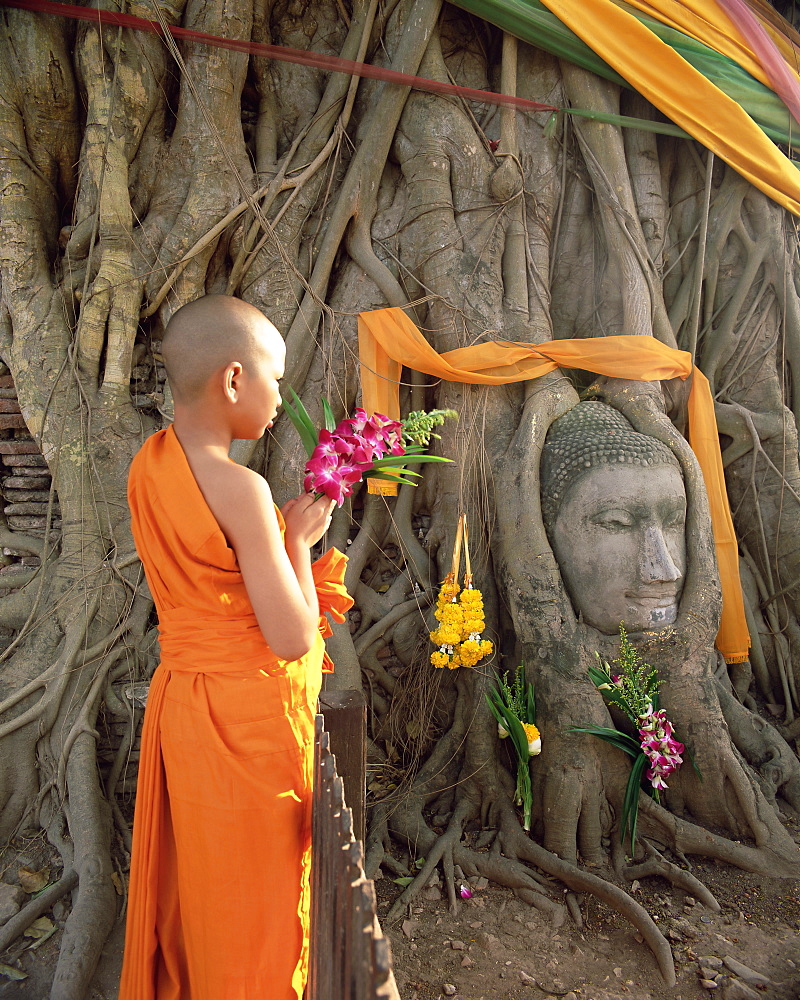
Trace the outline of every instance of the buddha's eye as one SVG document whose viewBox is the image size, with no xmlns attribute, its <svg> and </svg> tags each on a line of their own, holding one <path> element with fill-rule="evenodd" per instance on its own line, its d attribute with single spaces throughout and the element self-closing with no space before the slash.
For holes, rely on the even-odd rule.
<svg viewBox="0 0 800 1000">
<path fill-rule="evenodd" d="M 682 507 L 669 513 L 665 518 L 664 524 L 665 523 L 666 528 L 683 530 L 685 528 L 686 516 L 685 509 Z"/>
<path fill-rule="evenodd" d="M 610 531 L 620 531 L 625 530 L 633 526 L 637 520 L 630 512 L 620 509 L 602 511 L 591 519 L 593 524 Z"/>
</svg>

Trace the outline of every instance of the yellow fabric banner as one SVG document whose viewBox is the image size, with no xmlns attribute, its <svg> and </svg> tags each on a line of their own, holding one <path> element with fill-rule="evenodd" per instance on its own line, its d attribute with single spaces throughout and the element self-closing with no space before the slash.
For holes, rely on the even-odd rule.
<svg viewBox="0 0 800 1000">
<path fill-rule="evenodd" d="M 745 111 L 630 13 L 611 0 L 542 0 L 543 4 L 632 86 L 671 120 L 720 157 L 751 183 L 795 215 L 800 215 L 800 171 L 761 130 Z M 693 0 L 691 6 L 699 12 L 691 17 L 692 31 L 688 28 L 689 11 L 685 12 L 683 30 L 694 35 L 704 19 L 708 25 L 701 40 L 715 48 L 721 32 L 734 30 L 725 15 L 709 0 Z M 636 7 L 668 24 L 661 8 L 672 11 L 684 5 L 660 0 L 657 4 L 635 3 Z M 735 47 L 738 52 L 737 62 L 745 57 L 739 40 Z"/>
<path fill-rule="evenodd" d="M 628 6 L 707 45 L 716 51 L 732 59 L 755 78 L 767 86 L 772 87 L 770 80 L 759 60 L 754 54 L 748 42 L 715 0 L 615 0 L 617 6 L 624 8 Z M 787 65 L 800 84 L 800 76 L 797 72 L 798 53 L 789 38 L 768 20 L 759 16 L 758 6 L 751 3 L 754 15 L 787 61 Z M 772 17 L 778 19 L 773 9 Z"/>
<path fill-rule="evenodd" d="M 362 388 L 362 403 L 367 412 L 399 418 L 399 384 L 402 365 L 434 377 L 462 383 L 500 385 L 539 377 L 560 367 L 584 370 L 607 376 L 647 381 L 693 376 L 688 407 L 690 442 L 702 471 L 708 495 L 723 598 L 723 609 L 717 645 L 728 663 L 747 660 L 750 642 L 746 624 L 738 561 L 738 549 L 726 491 L 713 400 L 707 378 L 692 365 L 690 353 L 673 349 L 648 336 L 621 336 L 551 341 L 539 345 L 493 341 L 438 354 L 406 314 L 397 307 L 359 313 L 359 342 Z"/>
</svg>

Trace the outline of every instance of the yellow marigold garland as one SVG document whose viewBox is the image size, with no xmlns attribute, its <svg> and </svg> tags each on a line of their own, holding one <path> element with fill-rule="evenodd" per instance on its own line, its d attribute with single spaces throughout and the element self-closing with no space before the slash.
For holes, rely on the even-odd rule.
<svg viewBox="0 0 800 1000">
<path fill-rule="evenodd" d="M 493 651 L 493 643 L 481 637 L 485 626 L 483 598 L 481 591 L 473 586 L 469 557 L 466 524 L 466 516 L 461 514 L 454 547 L 453 566 L 440 587 L 434 614 L 440 625 L 429 634 L 432 642 L 439 648 L 431 654 L 430 660 L 434 667 L 455 669 L 461 666 L 472 667 Z M 458 586 L 457 577 L 462 539 L 465 547 L 466 569 L 463 590 Z"/>
</svg>

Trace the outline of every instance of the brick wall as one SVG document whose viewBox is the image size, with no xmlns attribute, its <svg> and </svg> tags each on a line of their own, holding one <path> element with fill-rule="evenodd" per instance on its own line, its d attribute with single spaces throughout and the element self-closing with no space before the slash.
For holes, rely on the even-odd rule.
<svg viewBox="0 0 800 1000">
<path fill-rule="evenodd" d="M 28 431 L 21 413 L 13 380 L 6 366 L 0 362 L 0 494 L 2 501 L 0 524 L 26 535 L 44 538 L 51 490 L 51 475 L 35 441 Z M 15 588 L 14 576 L 28 571 L 40 563 L 39 556 L 25 550 L 4 545 L 0 559 L 0 595 Z M 54 494 L 51 515 L 51 540 L 60 528 L 60 515 L 57 498 Z"/>
</svg>

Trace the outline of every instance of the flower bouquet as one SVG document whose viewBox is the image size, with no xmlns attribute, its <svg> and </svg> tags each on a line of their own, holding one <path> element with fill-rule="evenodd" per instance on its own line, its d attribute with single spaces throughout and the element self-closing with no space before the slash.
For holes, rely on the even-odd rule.
<svg viewBox="0 0 800 1000">
<path fill-rule="evenodd" d="M 524 666 L 517 667 L 512 684 L 508 682 L 507 675 L 497 678 L 495 686 L 485 696 L 490 709 L 498 724 L 498 735 L 502 738 L 511 738 L 517 758 L 517 780 L 515 796 L 515 803 L 523 807 L 523 826 L 526 831 L 530 831 L 532 806 L 532 791 L 529 765 L 531 757 L 541 753 L 541 736 L 535 724 L 536 710 L 533 685 L 526 680 Z"/>
<path fill-rule="evenodd" d="M 622 750 L 634 759 L 624 795 L 621 821 L 622 839 L 629 837 L 633 854 L 636 839 L 639 793 L 645 776 L 649 785 L 644 788 L 656 801 L 660 801 L 659 791 L 668 787 L 664 779 L 682 765 L 685 748 L 676 738 L 665 711 L 658 708 L 658 689 L 660 681 L 654 668 L 642 660 L 638 652 L 628 639 L 626 629 L 620 624 L 620 655 L 611 662 L 616 669 L 597 655 L 599 666 L 589 668 L 589 676 L 608 702 L 618 707 L 634 723 L 639 739 L 617 729 L 594 726 L 574 728 L 570 731 L 593 734 Z"/>
<path fill-rule="evenodd" d="M 322 404 L 325 426 L 318 431 L 297 394 L 289 387 L 290 400 L 283 403 L 284 411 L 297 430 L 309 457 L 306 467 L 305 491 L 329 497 L 340 506 L 362 479 L 375 475 L 399 483 L 415 484 L 411 477 L 419 478 L 420 474 L 406 469 L 404 465 L 435 462 L 451 462 L 446 458 L 428 454 L 425 449 L 433 433 L 432 428 L 449 416 L 456 416 L 455 411 L 414 412 L 400 422 L 377 413 L 370 417 L 363 409 L 356 409 L 353 417 L 343 419 L 337 424 L 329 403 L 323 397 Z"/>
<path fill-rule="evenodd" d="M 469 554 L 466 515 L 462 512 L 458 522 L 451 569 L 441 584 L 434 614 L 440 625 L 428 635 L 437 648 L 430 656 L 431 664 L 438 668 L 472 667 L 493 651 L 493 643 L 481 637 L 485 626 L 483 598 L 480 590 L 474 587 Z M 466 562 L 463 589 L 458 585 L 458 577 L 462 542 L 464 549 Z"/>
</svg>

